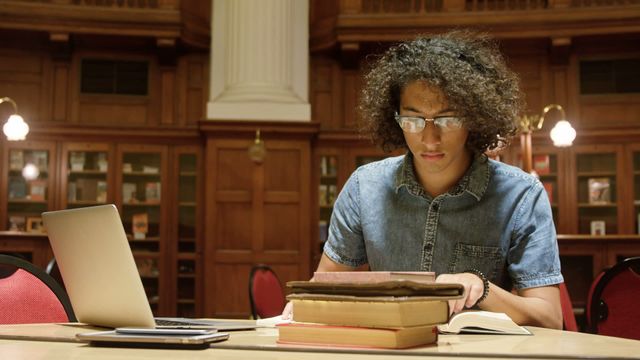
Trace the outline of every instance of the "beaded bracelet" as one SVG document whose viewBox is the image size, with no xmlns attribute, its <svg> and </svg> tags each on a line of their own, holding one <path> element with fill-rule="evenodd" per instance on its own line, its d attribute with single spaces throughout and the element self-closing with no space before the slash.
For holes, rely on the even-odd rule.
<svg viewBox="0 0 640 360">
<path fill-rule="evenodd" d="M 489 282 L 485 275 L 480 271 L 476 269 L 470 269 L 463 272 L 465 273 L 469 273 L 473 274 L 477 276 L 482 280 L 483 284 L 483 293 L 481 297 L 477 300 L 473 307 L 475 307 L 480 304 L 483 300 L 485 300 L 489 293 Z"/>
</svg>

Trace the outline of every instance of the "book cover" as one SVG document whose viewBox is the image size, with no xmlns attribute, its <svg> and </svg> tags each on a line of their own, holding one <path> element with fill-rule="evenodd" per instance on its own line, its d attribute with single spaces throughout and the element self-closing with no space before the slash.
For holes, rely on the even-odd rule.
<svg viewBox="0 0 640 360">
<path fill-rule="evenodd" d="M 533 159 L 533 170 L 539 175 L 546 175 L 550 174 L 551 171 L 550 166 L 550 156 L 548 155 L 534 155 L 532 161 Z"/>
<path fill-rule="evenodd" d="M 346 271 L 344 272 L 314 272 L 313 280 L 318 282 L 353 283 L 371 283 L 398 280 L 407 280 L 425 283 L 431 283 L 435 281 L 435 272 L 419 272 L 397 271 Z"/>
<path fill-rule="evenodd" d="M 146 235 L 148 232 L 148 213 L 139 213 L 132 216 L 132 231 L 135 239 L 145 239 Z"/>
<path fill-rule="evenodd" d="M 321 176 L 327 176 L 328 174 L 328 161 L 327 156 L 322 156 L 320 160 L 320 170 Z"/>
<path fill-rule="evenodd" d="M 496 334 L 531 335 L 531 332 L 525 328 L 518 325 L 507 315 L 503 313 L 490 312 L 486 311 L 465 311 L 453 315 L 447 324 L 438 325 L 438 330 L 442 333 L 475 333 Z"/>
<path fill-rule="evenodd" d="M 145 197 L 146 201 L 152 203 L 156 203 L 160 202 L 161 186 L 162 185 L 158 182 L 149 182 L 145 183 Z"/>
<path fill-rule="evenodd" d="M 336 347 L 363 347 L 393 349 L 400 349 L 435 343 L 438 335 L 436 325 L 399 328 L 375 328 L 340 326 L 291 322 L 293 323 L 277 325 L 279 336 L 277 342 L 285 344 L 318 345 Z"/>
<path fill-rule="evenodd" d="M 549 202 L 553 204 L 554 200 L 553 195 L 554 184 L 550 182 L 542 182 L 544 188 L 547 194 L 549 201 Z"/>
<path fill-rule="evenodd" d="M 448 321 L 449 314 L 448 300 L 427 300 L 423 298 L 416 300 L 405 300 L 390 298 L 386 301 L 338 300 L 325 300 L 311 298 L 297 298 L 291 299 L 293 310 L 293 320 L 297 322 L 320 323 L 330 325 L 372 327 L 404 327 L 442 324 Z"/>
<path fill-rule="evenodd" d="M 601 220 L 590 221 L 590 231 L 591 235 L 598 236 L 607 234 L 606 233 L 606 225 L 605 221 Z"/>
<path fill-rule="evenodd" d="M 38 150 L 34 150 L 31 154 L 31 162 L 41 171 L 47 171 L 48 169 L 48 152 L 46 151 Z"/>
<path fill-rule="evenodd" d="M 46 199 L 46 195 L 47 181 L 45 180 L 32 180 L 29 184 L 29 196 L 30 200 L 37 201 L 43 201 Z"/>
<path fill-rule="evenodd" d="M 607 204 L 611 202 L 610 183 L 610 179 L 605 177 L 605 178 L 588 178 L 589 204 Z"/>
<path fill-rule="evenodd" d="M 327 189 L 327 204 L 333 206 L 337 196 L 337 186 L 335 185 L 329 185 Z"/>
</svg>

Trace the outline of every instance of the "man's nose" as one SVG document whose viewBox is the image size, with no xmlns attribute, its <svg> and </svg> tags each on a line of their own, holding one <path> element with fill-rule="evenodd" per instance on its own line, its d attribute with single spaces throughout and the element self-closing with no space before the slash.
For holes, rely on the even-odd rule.
<svg viewBox="0 0 640 360">
<path fill-rule="evenodd" d="M 436 145 L 440 143 L 441 137 L 441 131 L 432 121 L 425 123 L 425 127 L 422 132 L 422 143 L 429 145 Z"/>
</svg>

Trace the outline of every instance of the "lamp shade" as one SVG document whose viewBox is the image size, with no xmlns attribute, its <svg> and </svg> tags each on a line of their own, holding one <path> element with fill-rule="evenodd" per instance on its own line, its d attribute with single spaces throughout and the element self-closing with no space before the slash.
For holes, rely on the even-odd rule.
<svg viewBox="0 0 640 360">
<path fill-rule="evenodd" d="M 6 136 L 8 140 L 13 141 L 25 140 L 26 136 L 29 131 L 29 127 L 27 123 L 23 119 L 20 115 L 15 114 L 11 115 L 3 127 L 3 131 Z"/>
<path fill-rule="evenodd" d="M 569 122 L 565 120 L 559 120 L 549 134 L 555 146 L 560 147 L 566 147 L 571 146 L 573 142 L 576 137 L 576 132 Z"/>
</svg>

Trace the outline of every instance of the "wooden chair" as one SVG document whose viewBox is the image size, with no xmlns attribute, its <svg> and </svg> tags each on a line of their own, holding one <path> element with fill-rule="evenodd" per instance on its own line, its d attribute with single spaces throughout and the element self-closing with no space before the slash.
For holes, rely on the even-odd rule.
<svg viewBox="0 0 640 360">
<path fill-rule="evenodd" d="M 76 320 L 69 298 L 60 285 L 50 276 L 32 264 L 20 258 L 8 255 L 0 254 L 0 265 L 2 276 L 0 280 L 0 297 L 2 306 L 0 306 L 0 323 L 5 324 L 67 322 L 75 322 Z"/>
<path fill-rule="evenodd" d="M 255 266 L 251 269 L 249 281 L 249 296 L 251 307 L 251 312 L 254 319 L 273 317 L 281 314 L 285 305 L 284 291 L 278 278 L 274 271 L 268 265 L 260 264 Z"/>
<path fill-rule="evenodd" d="M 589 331 L 596 334 L 620 337 L 640 340 L 640 306 L 637 305 L 640 298 L 640 256 L 626 259 L 607 270 L 597 277 L 592 286 L 591 294 L 588 298 Z"/>
</svg>

